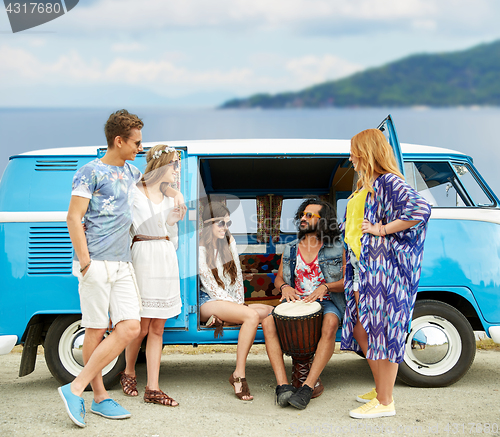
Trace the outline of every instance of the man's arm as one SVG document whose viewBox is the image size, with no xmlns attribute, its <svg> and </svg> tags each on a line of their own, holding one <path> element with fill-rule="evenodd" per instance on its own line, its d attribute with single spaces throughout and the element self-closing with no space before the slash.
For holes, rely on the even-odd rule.
<svg viewBox="0 0 500 437">
<path fill-rule="evenodd" d="M 90 262 L 90 257 L 84 230 L 82 224 L 82 220 L 87 210 L 90 200 L 90 199 L 78 196 L 71 196 L 71 198 L 67 218 L 67 225 L 71 240 L 77 257 L 82 268 Z M 81 274 L 85 275 L 87 268 Z"/>
<path fill-rule="evenodd" d="M 283 300 L 290 301 L 294 301 L 300 299 L 300 297 L 295 289 L 284 281 L 283 274 L 283 262 L 281 262 L 277 275 L 274 282 L 275 288 L 281 288 L 282 297 L 280 300 L 281 303 Z M 282 285 L 286 284 L 289 286 L 284 286 Z M 282 258 L 283 261 L 283 255 Z"/>
<path fill-rule="evenodd" d="M 176 190 L 166 183 L 162 183 L 160 186 L 160 190 L 165 196 L 173 198 L 174 202 L 174 207 L 179 208 L 180 216 L 180 220 L 184 219 L 187 209 L 185 203 L 184 198 L 181 192 Z"/>
</svg>

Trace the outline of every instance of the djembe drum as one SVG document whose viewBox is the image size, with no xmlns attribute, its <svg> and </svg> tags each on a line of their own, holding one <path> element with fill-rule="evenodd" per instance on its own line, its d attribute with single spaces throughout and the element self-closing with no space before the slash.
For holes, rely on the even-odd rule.
<svg viewBox="0 0 500 437">
<path fill-rule="evenodd" d="M 302 301 L 289 302 L 282 303 L 273 309 L 272 313 L 276 326 L 282 352 L 291 357 L 293 365 L 292 376 L 292 384 L 296 387 L 300 387 L 307 378 L 309 371 L 321 334 L 323 315 L 323 311 L 321 305 L 317 302 L 306 303 Z M 319 396 L 322 391 L 322 387 L 319 392 L 314 397 Z M 318 386 L 316 382 L 314 389 Z M 319 384 L 322 386 L 318 379 Z"/>
</svg>

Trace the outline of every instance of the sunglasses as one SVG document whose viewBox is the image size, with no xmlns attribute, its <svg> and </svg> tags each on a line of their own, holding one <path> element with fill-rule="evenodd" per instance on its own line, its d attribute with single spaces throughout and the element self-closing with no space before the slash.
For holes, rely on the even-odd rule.
<svg viewBox="0 0 500 437">
<path fill-rule="evenodd" d="M 178 170 L 179 166 L 179 162 L 178 160 L 174 160 L 169 163 L 165 165 L 169 166 L 173 166 L 174 170 Z"/>
<path fill-rule="evenodd" d="M 136 147 L 139 148 L 142 146 L 142 141 L 140 140 L 138 141 L 133 141 Z M 123 137 L 121 138 L 128 140 L 132 138 L 129 137 Z"/>
<path fill-rule="evenodd" d="M 228 228 L 232 225 L 232 221 L 230 220 L 227 221 L 221 220 L 213 223 L 216 225 L 220 228 L 224 228 L 224 227 Z"/>
<path fill-rule="evenodd" d="M 303 212 L 302 217 L 306 217 L 307 219 L 311 219 L 313 217 L 321 218 L 321 216 L 315 213 L 309 212 Z"/>
</svg>

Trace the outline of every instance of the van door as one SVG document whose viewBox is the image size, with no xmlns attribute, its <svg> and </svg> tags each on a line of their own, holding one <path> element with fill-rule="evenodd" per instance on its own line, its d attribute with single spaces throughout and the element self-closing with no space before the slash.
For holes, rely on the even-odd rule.
<svg viewBox="0 0 500 437">
<path fill-rule="evenodd" d="M 405 176 L 404 169 L 402 153 L 398 137 L 391 115 L 388 115 L 387 118 L 382 121 L 378 127 L 379 130 L 383 132 L 387 140 L 392 147 L 394 152 L 399 169 L 403 176 Z"/>
</svg>

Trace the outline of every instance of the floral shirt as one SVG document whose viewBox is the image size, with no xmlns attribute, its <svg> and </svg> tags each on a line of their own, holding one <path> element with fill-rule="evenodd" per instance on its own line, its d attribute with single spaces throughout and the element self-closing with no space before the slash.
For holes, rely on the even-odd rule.
<svg viewBox="0 0 500 437">
<path fill-rule="evenodd" d="M 295 271 L 295 284 L 294 288 L 301 293 L 302 296 L 308 296 L 322 284 L 326 282 L 323 274 L 319 266 L 318 255 L 311 263 L 306 263 L 302 257 L 299 248 L 297 255 L 297 259 Z M 328 292 L 324 297 L 324 300 L 329 300 Z"/>
<path fill-rule="evenodd" d="M 91 259 L 113 261 L 131 261 L 129 232 L 132 221 L 132 212 L 134 187 L 141 177 L 140 171 L 128 163 L 121 167 L 104 164 L 100 159 L 95 159 L 78 170 L 73 178 L 72 195 L 90 199 L 89 205 L 84 217 L 85 230 L 88 248 Z"/>
</svg>

